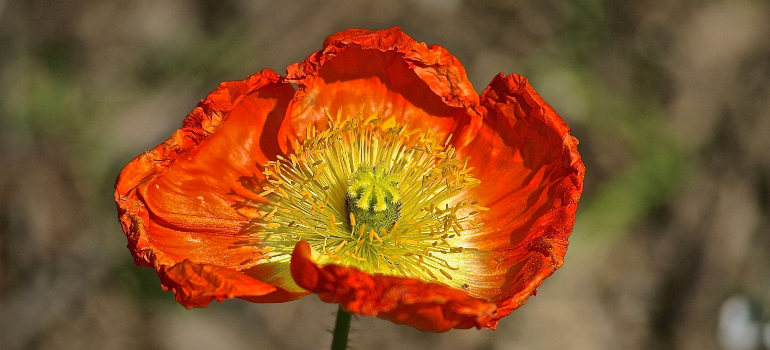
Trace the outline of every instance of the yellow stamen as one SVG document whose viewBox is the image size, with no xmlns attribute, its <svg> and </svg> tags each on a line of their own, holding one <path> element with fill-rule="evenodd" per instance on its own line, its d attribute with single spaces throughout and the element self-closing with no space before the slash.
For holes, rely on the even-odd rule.
<svg viewBox="0 0 770 350">
<path fill-rule="evenodd" d="M 360 115 L 348 120 L 338 112 L 335 117 L 327 114 L 329 128 L 318 131 L 312 122 L 306 130 L 304 141 L 294 140 L 291 153 L 278 156 L 276 161 L 267 161 L 262 172 L 267 180 L 259 195 L 271 204 L 255 206 L 258 215 L 252 215 L 254 242 L 267 252 L 266 258 L 272 261 L 288 263 L 297 240 L 306 240 L 317 253 L 318 264 L 333 264 L 355 267 L 365 272 L 415 278 L 447 284 L 459 288 L 468 283 L 472 273 L 462 262 L 466 254 L 475 254 L 476 250 L 468 248 L 466 233 L 481 226 L 469 218 L 487 209 L 474 200 L 455 200 L 457 194 L 479 184 L 467 166 L 468 158 L 460 159 L 451 144 L 452 135 L 435 134 L 430 128 L 424 131 L 396 125 L 392 118 L 372 115 L 364 119 Z"/>
</svg>

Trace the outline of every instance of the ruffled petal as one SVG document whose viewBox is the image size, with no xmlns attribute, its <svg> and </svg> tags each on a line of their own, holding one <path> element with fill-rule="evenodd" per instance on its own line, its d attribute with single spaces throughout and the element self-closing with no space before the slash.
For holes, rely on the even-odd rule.
<svg viewBox="0 0 770 350">
<path fill-rule="evenodd" d="M 164 290 L 173 290 L 177 301 L 189 308 L 194 307 L 205 307 L 214 299 L 221 301 L 225 299 L 237 297 L 246 299 L 264 296 L 276 291 L 274 286 L 261 282 L 242 273 L 229 269 L 211 265 L 195 264 L 186 259 L 169 268 L 158 271 Z"/>
<path fill-rule="evenodd" d="M 263 276 L 254 267 L 261 263 L 262 252 L 244 229 L 256 210 L 255 206 L 267 200 L 259 197 L 262 165 L 280 152 L 276 136 L 285 115 L 286 108 L 294 93 L 291 85 L 280 82 L 280 76 L 269 70 L 265 70 L 242 81 L 223 83 L 195 108 L 184 121 L 183 127 L 162 144 L 134 159 L 121 173 L 117 181 L 115 196 L 122 225 L 137 265 L 156 268 L 165 287 L 177 293 L 177 300 L 189 307 L 206 305 L 210 300 L 234 297 L 249 298 L 275 293 L 284 294 L 285 300 L 292 300 L 306 293 L 299 290 L 291 280 L 273 282 L 273 287 L 260 282 L 271 276 Z M 189 277 L 196 281 L 184 281 Z M 284 289 L 294 290 L 288 294 Z"/>
<path fill-rule="evenodd" d="M 469 289 L 470 294 L 496 303 L 499 308 L 497 318 L 503 317 L 523 304 L 542 282 L 562 265 L 582 188 L 585 169 L 577 150 L 577 140 L 569 134 L 569 129 L 560 117 L 534 90 L 525 78 L 515 74 L 505 76 L 501 74 L 495 78 L 481 96 L 481 105 L 486 109 L 483 125 L 472 142 L 457 152 L 463 156 L 471 156 L 469 166 L 474 167 L 474 175 L 482 181 L 480 186 L 466 191 L 463 195 L 490 209 L 481 212 L 473 219 L 483 223 L 481 233 L 465 237 L 466 245 L 482 250 L 471 262 L 474 280 Z"/>
<path fill-rule="evenodd" d="M 370 316 L 376 316 L 400 324 L 408 325 L 424 331 L 442 332 L 455 328 L 493 328 L 492 323 L 497 313 L 495 304 L 469 296 L 467 292 L 440 284 L 423 282 L 417 279 L 368 274 L 354 268 L 329 265 L 318 267 L 312 258 L 310 244 L 301 240 L 296 246 L 292 255 L 291 272 L 296 282 L 302 287 L 318 294 L 321 300 L 331 303 L 337 303 L 348 312 Z"/>
<path fill-rule="evenodd" d="M 339 111 L 342 120 L 350 119 L 361 111 L 365 118 L 374 115 L 382 118 L 383 125 L 407 124 L 412 129 L 431 130 L 445 136 L 454 133 L 453 142 L 457 145 L 463 145 L 471 139 L 480 125 L 480 115 L 478 111 L 478 96 L 467 79 L 465 70 L 457 58 L 439 46 L 427 46 L 423 43 L 418 43 L 396 27 L 384 30 L 372 31 L 357 29 L 346 30 L 329 36 L 324 43 L 323 49 L 315 53 L 302 62 L 287 67 L 286 81 L 298 84 L 298 91 L 289 108 L 289 116 L 281 129 L 281 145 L 286 151 L 295 139 L 302 139 L 307 127 L 313 123 L 319 131 L 327 128 L 326 112 L 335 117 Z"/>
</svg>

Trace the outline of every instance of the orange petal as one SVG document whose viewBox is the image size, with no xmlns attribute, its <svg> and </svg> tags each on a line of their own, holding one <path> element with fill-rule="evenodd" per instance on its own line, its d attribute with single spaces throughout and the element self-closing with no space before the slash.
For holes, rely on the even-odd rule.
<svg viewBox="0 0 770 350">
<path fill-rule="evenodd" d="M 466 238 L 466 243 L 483 251 L 472 263 L 476 281 L 470 287 L 470 294 L 496 302 L 499 308 L 497 318 L 503 317 L 522 304 L 548 276 L 561 266 L 572 230 L 578 201 L 583 188 L 584 166 L 576 148 L 577 140 L 569 134 L 569 129 L 558 115 L 534 90 L 525 78 L 514 74 L 507 76 L 501 74 L 494 79 L 482 95 L 481 102 L 486 111 L 482 126 L 473 141 L 457 152 L 462 156 L 472 156 L 468 165 L 475 168 L 473 172 L 481 181 L 481 185 L 463 194 L 490 210 L 480 212 L 473 219 L 483 223 L 482 232 Z"/>
<path fill-rule="evenodd" d="M 254 205 L 266 201 L 258 196 L 262 164 L 280 152 L 276 135 L 294 91 L 291 85 L 279 82 L 281 77 L 268 69 L 243 80 L 223 83 L 195 108 L 184 121 L 183 127 L 162 144 L 134 159 L 121 173 L 117 181 L 115 196 L 122 225 L 137 265 L 154 267 L 161 276 L 165 287 L 176 292 L 178 300 L 187 306 L 205 306 L 212 298 L 235 297 L 251 298 L 273 291 L 282 293 L 284 288 L 297 289 L 289 277 L 285 283 L 275 282 L 272 291 L 256 282 L 267 279 L 252 268 L 261 262 L 261 251 L 242 230 L 254 213 Z M 178 278 L 196 275 L 205 283 L 186 283 Z M 284 298 L 290 301 L 305 293 L 297 292 Z M 198 287 L 202 290 L 187 290 L 184 286 Z M 242 287 L 232 281 L 246 281 Z"/>
<path fill-rule="evenodd" d="M 307 127 L 314 123 L 319 130 L 327 129 L 326 112 L 335 117 L 340 110 L 343 120 L 350 119 L 362 110 L 365 118 L 376 114 L 386 124 L 408 124 L 411 129 L 432 130 L 442 135 L 454 134 L 453 143 L 462 145 L 468 142 L 479 126 L 478 96 L 467 79 L 465 69 L 455 57 L 439 46 L 427 46 L 412 39 L 395 26 L 387 30 L 372 31 L 357 29 L 342 31 L 327 38 L 322 49 L 301 62 L 287 67 L 286 81 L 298 84 L 298 91 L 289 108 L 289 116 L 281 129 L 281 144 L 284 150 L 288 149 L 295 138 L 302 139 Z"/>
<path fill-rule="evenodd" d="M 469 296 L 467 292 L 440 284 L 423 282 L 417 279 L 368 274 L 354 268 L 329 265 L 318 267 L 313 260 L 308 242 L 300 241 L 296 246 L 292 255 L 291 272 L 296 282 L 302 287 L 316 293 L 324 302 L 337 303 L 348 312 L 364 315 L 375 316 L 400 324 L 408 325 L 424 331 L 442 332 L 455 328 L 494 328 L 492 323 L 496 316 L 496 306 L 492 303 Z"/>
<path fill-rule="evenodd" d="M 169 268 L 159 270 L 159 276 L 165 290 L 173 290 L 176 300 L 187 307 L 205 307 L 214 299 L 221 301 L 225 299 L 237 297 L 246 299 L 260 297 L 276 291 L 274 286 L 261 282 L 242 273 L 229 269 L 211 265 L 195 264 L 186 259 Z"/>
</svg>

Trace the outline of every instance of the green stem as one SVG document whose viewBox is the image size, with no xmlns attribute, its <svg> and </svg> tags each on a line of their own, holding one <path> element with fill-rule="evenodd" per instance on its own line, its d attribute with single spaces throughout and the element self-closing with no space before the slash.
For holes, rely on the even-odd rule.
<svg viewBox="0 0 770 350">
<path fill-rule="evenodd" d="M 345 311 L 340 307 L 338 310 L 333 337 L 332 343 L 331 350 L 347 350 L 348 335 L 350 328 L 351 318 L 352 318 L 351 314 Z"/>
</svg>

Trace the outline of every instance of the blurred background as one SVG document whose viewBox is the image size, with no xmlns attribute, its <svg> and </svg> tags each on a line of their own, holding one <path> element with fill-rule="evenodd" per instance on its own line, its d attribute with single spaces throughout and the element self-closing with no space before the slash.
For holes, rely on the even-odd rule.
<svg viewBox="0 0 770 350">
<path fill-rule="evenodd" d="M 565 265 L 539 289 L 539 294 L 499 324 L 497 332 L 470 330 L 433 334 L 371 318 L 355 318 L 350 342 L 353 349 L 770 349 L 770 1 L 608 0 L 398 0 L 383 2 L 360 0 L 305 1 L 187 0 L 76 0 L 72 1 L 0 0 L 0 349 L 324 349 L 329 347 L 336 308 L 311 296 L 294 303 L 267 305 L 231 300 L 188 311 L 162 290 L 153 270 L 135 267 L 116 216 L 112 187 L 119 172 L 133 157 L 157 145 L 179 127 L 186 114 L 221 81 L 238 80 L 267 67 L 281 73 L 319 48 L 327 34 L 353 27 L 376 29 L 398 25 L 417 40 L 444 46 L 462 60 L 477 91 L 482 91 L 497 72 L 522 73 L 571 126 L 587 168 L 584 193 Z"/>
</svg>

